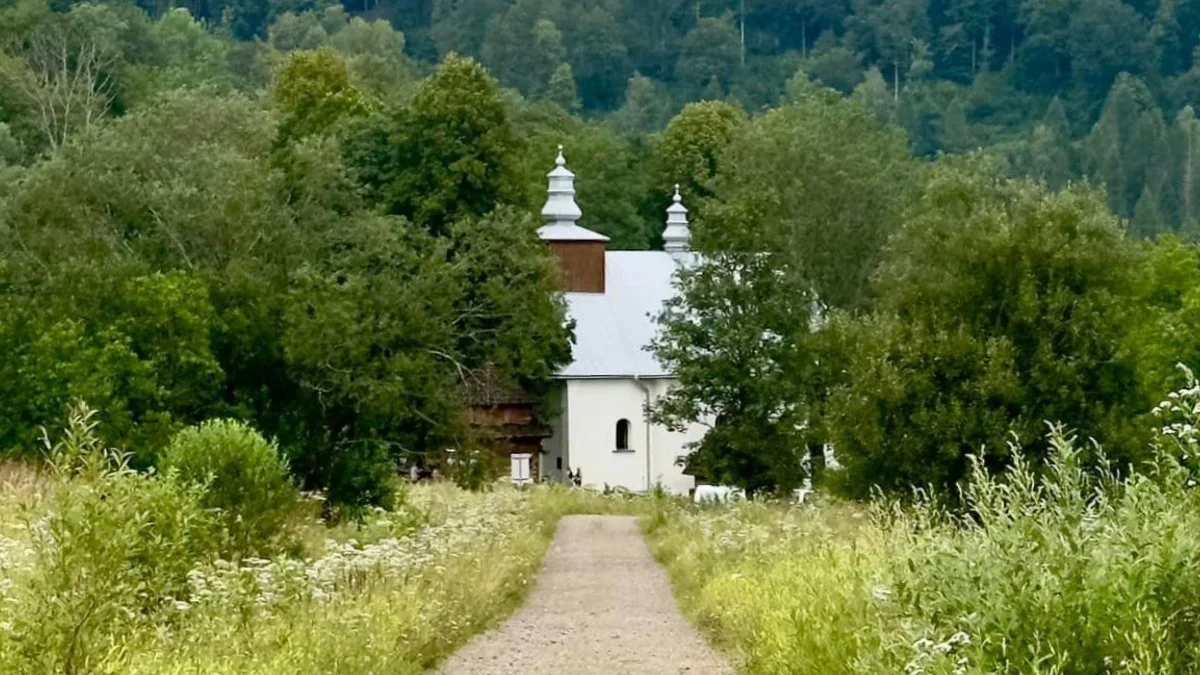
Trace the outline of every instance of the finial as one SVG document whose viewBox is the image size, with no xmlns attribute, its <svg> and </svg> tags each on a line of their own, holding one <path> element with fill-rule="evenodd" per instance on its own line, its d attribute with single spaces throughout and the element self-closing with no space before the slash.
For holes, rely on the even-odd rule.
<svg viewBox="0 0 1200 675">
<path fill-rule="evenodd" d="M 675 203 L 681 203 L 682 199 L 680 192 L 680 184 L 677 183 L 674 185 L 675 191 L 673 199 Z"/>
<path fill-rule="evenodd" d="M 560 143 L 558 146 L 558 154 L 556 160 L 556 165 L 560 167 L 565 166 L 566 162 L 563 152 L 565 147 Z"/>
</svg>

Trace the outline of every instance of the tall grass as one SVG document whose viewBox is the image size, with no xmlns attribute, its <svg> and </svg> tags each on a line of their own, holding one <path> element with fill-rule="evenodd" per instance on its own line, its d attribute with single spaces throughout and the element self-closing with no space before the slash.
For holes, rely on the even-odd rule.
<svg viewBox="0 0 1200 675">
<path fill-rule="evenodd" d="M 1200 673 L 1200 500 L 1187 459 L 1193 457 L 1200 388 L 1190 387 L 1159 410 L 1175 416 L 1160 439 L 1158 462 L 1127 478 L 1104 469 L 1084 470 L 1077 442 L 1057 429 L 1052 435 L 1054 454 L 1048 466 L 1038 470 L 1020 461 L 1003 475 L 989 475 L 977 467 L 963 493 L 969 509 L 953 513 L 927 497 L 910 506 L 882 503 L 861 509 L 841 503 L 789 509 L 753 503 L 706 511 L 668 505 L 649 522 L 653 547 L 671 571 L 686 610 L 750 673 Z"/>
<path fill-rule="evenodd" d="M 79 409 L 59 442 L 50 447 L 53 470 L 42 474 L 9 467 L 0 503 L 11 508 L 0 514 L 0 673 L 419 673 L 513 608 L 529 588 L 559 517 L 570 512 L 644 512 L 645 501 L 542 486 L 524 491 L 502 485 L 483 493 L 468 493 L 447 485 L 410 488 L 396 511 L 371 511 L 363 522 L 328 526 L 314 517 L 319 506 L 299 504 L 289 522 L 299 543 L 269 558 L 245 557 L 223 532 L 224 513 L 208 508 L 204 484 L 181 480 L 175 472 L 144 474 L 129 469 L 120 455 L 98 444 L 88 411 Z"/>
</svg>

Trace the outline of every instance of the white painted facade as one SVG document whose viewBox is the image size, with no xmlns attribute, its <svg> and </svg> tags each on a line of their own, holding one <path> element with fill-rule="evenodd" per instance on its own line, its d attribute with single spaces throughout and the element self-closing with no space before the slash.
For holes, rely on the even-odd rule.
<svg viewBox="0 0 1200 675">
<path fill-rule="evenodd" d="M 610 379 L 566 379 L 560 387 L 562 412 L 553 425 L 553 436 L 544 443 L 544 477 L 557 482 L 565 481 L 568 471 L 582 471 L 582 485 L 599 488 L 620 486 L 633 491 L 644 491 L 657 485 L 674 494 L 687 494 L 694 486 L 694 478 L 684 475 L 679 459 L 686 454 L 688 444 L 701 439 L 706 428 L 697 424 L 682 434 L 648 422 L 644 413 L 647 404 L 652 404 L 674 385 L 674 380 L 666 378 L 645 379 L 614 378 Z M 618 448 L 618 425 L 623 419 L 629 422 L 627 448 Z"/>
<path fill-rule="evenodd" d="M 657 486 L 676 494 L 686 494 L 694 488 L 695 479 L 684 474 L 681 459 L 688 453 L 690 444 L 700 440 L 708 428 L 698 423 L 681 433 L 647 422 L 646 411 L 677 382 L 646 349 L 656 332 L 655 316 L 673 292 L 672 279 L 676 270 L 690 260 L 687 216 L 677 188 L 663 235 L 667 251 L 609 251 L 605 253 L 606 280 L 604 293 L 566 292 L 568 312 L 575 325 L 574 360 L 559 372 L 559 412 L 551 423 L 552 435 L 543 442 L 540 479 L 565 483 L 570 471 L 581 471 L 583 486 L 621 488 L 640 493 Z M 548 223 L 539 233 L 547 241 L 607 241 L 600 235 L 575 224 L 581 214 L 574 200 L 574 178 L 560 153 L 550 177 L 549 198 L 542 214 Z"/>
</svg>

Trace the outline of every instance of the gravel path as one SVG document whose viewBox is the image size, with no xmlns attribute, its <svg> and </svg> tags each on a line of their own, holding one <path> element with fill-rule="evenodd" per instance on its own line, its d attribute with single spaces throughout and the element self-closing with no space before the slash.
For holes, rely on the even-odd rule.
<svg viewBox="0 0 1200 675">
<path fill-rule="evenodd" d="M 446 675 L 558 675 L 606 675 L 651 673 L 728 674 L 733 672 L 678 611 L 665 571 L 653 560 L 633 518 L 605 516 L 570 516 L 561 521 L 534 590 L 518 613 L 499 627 L 475 638 L 446 662 L 440 672 Z"/>
</svg>

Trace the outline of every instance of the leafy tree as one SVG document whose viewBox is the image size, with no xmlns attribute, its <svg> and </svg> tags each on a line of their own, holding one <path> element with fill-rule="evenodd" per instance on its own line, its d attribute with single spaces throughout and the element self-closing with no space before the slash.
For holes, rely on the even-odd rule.
<svg viewBox="0 0 1200 675">
<path fill-rule="evenodd" d="M 1176 184 L 1179 197 L 1179 222 L 1186 223 L 1200 217 L 1200 186 L 1197 179 L 1200 168 L 1200 123 L 1197 119 L 1194 111 L 1190 106 L 1183 109 L 1177 116 L 1173 144 L 1179 154 Z"/>
<path fill-rule="evenodd" d="M 6 413 L 0 427 L 0 449 L 29 453 L 36 445 L 39 426 L 62 418 L 71 402 L 82 398 L 101 408 L 106 438 L 134 453 L 139 463 L 144 465 L 180 425 L 195 422 L 218 408 L 223 374 L 211 347 L 210 334 L 217 318 L 203 282 L 178 271 L 167 275 L 109 277 L 105 293 L 92 292 L 88 303 L 67 283 L 60 282 L 45 289 L 37 298 L 8 298 L 7 318 L 0 332 L 7 355 L 0 367 L 5 377 L 0 392 Z M 78 281 L 104 281 L 88 269 Z"/>
<path fill-rule="evenodd" d="M 1150 185 L 1146 185 L 1136 204 L 1130 224 L 1130 232 L 1142 237 L 1150 237 L 1167 229 L 1159 195 Z"/>
<path fill-rule="evenodd" d="M 116 383 L 127 380 L 121 346 L 129 343 L 139 361 L 150 361 L 154 372 L 177 372 L 171 385 L 153 393 L 144 409 L 166 413 L 142 435 L 147 439 L 169 432 L 175 421 L 191 422 L 206 414 L 229 414 L 253 419 L 272 434 L 283 431 L 282 417 L 290 402 L 290 381 L 282 368 L 275 329 L 287 274 L 304 248 L 317 209 L 296 213 L 287 205 L 288 191 L 269 159 L 275 126 L 259 105 L 238 97 L 218 98 L 193 93 L 170 95 L 157 104 L 113 122 L 81 144 L 72 144 L 56 158 L 28 169 L 3 206 L 4 257 L 13 282 L 4 289 L 12 301 L 31 308 L 21 342 L 44 328 L 83 348 L 100 339 L 104 354 L 78 356 L 88 366 L 64 377 L 68 392 L 87 392 L 91 381 Z M 50 400 L 22 421 L 35 427 L 61 414 L 59 398 Z M 106 316 L 128 316 L 129 329 L 96 312 L 110 297 L 125 304 Z M 155 271 L 183 274 L 156 285 L 128 286 Z M 134 436 L 120 424 L 105 424 L 122 442 Z M 189 391 L 213 392 L 215 398 L 168 399 Z M 211 381 L 207 353 L 218 362 L 222 375 Z M 104 416 L 120 415 L 121 405 L 104 406 Z M 146 413 L 129 416 L 129 424 L 146 424 Z M 124 393 L 119 396 L 135 402 L 151 395 Z M 135 440 L 129 446 L 140 451 L 154 444 Z M 187 323 L 173 312 L 203 317 Z M 162 307 L 137 304 L 149 302 L 159 293 Z M 99 408 L 107 396 L 87 396 Z M 186 338 L 178 333 L 185 325 L 197 341 Z M 127 299 L 110 289 L 131 288 Z M 190 363 L 200 369 L 189 375 L 183 367 Z M 151 348 L 148 344 L 165 355 L 150 359 Z M 65 355 L 53 358 L 67 362 L 77 357 Z"/>
<path fill-rule="evenodd" d="M 532 2 L 519 2 L 507 12 L 489 22 L 482 47 L 482 60 L 500 80 L 516 88 L 528 97 L 537 97 L 542 94 L 555 70 L 565 62 L 566 56 L 562 33 L 552 20 L 538 18 L 537 9 Z"/>
<path fill-rule="evenodd" d="M 329 37 L 328 44 L 348 56 L 351 71 L 376 97 L 395 100 L 409 93 L 411 86 L 411 62 L 405 51 L 406 45 L 405 36 L 383 20 L 367 21 L 355 16 Z"/>
<path fill-rule="evenodd" d="M 931 32 L 928 0 L 855 0 L 854 5 L 856 9 L 854 19 L 849 26 L 854 43 L 859 50 L 869 49 L 890 66 L 893 77 L 893 94 L 898 100 L 900 93 L 901 73 L 906 72 L 912 63 L 914 40 L 928 41 Z"/>
<path fill-rule="evenodd" d="M 1058 194 L 1032 182 L 1006 182 L 994 170 L 951 165 L 940 167 L 924 192 L 919 214 L 899 231 L 874 282 L 879 298 L 875 314 L 839 327 L 848 335 L 845 345 L 853 350 L 846 383 L 833 397 L 825 420 L 846 471 L 846 487 L 862 496 L 874 485 L 900 492 L 914 485 L 930 485 L 950 493 L 969 469 L 968 455 L 981 455 L 993 467 L 1007 464 L 1010 444 L 1032 457 L 1046 456 L 1046 421 L 1060 422 L 1100 441 L 1117 465 L 1141 459 L 1142 442 L 1130 421 L 1139 413 L 1132 364 L 1121 355 L 1136 251 L 1123 237 L 1123 227 L 1094 192 L 1074 187 Z"/>
<path fill-rule="evenodd" d="M 455 53 L 470 55 L 480 55 L 487 23 L 491 18 L 503 14 L 510 4 L 510 0 L 433 0 L 431 11 L 431 35 L 438 48 L 438 53 L 443 56 Z"/>
<path fill-rule="evenodd" d="M 308 12 L 297 14 L 286 12 L 281 15 L 271 24 L 268 35 L 268 40 L 272 46 L 281 51 L 314 50 L 326 41 L 328 37 L 328 33 L 315 13 Z"/>
<path fill-rule="evenodd" d="M 394 111 L 389 118 L 378 118 L 357 133 L 347 144 L 347 163 L 356 169 L 371 198 L 392 213 L 402 215 L 438 234 L 445 232 L 451 222 L 465 216 L 479 216 L 491 212 L 499 204 L 521 204 L 524 193 L 516 169 L 519 146 L 497 84 L 475 60 L 451 54 L 444 60 L 435 74 L 421 84 L 409 107 Z"/>
<path fill-rule="evenodd" d="M 139 86 L 146 91 L 134 97 L 135 104 L 140 100 L 146 100 L 154 93 L 188 87 L 205 87 L 224 92 L 233 87 L 233 78 L 228 66 L 229 43 L 211 33 L 184 8 L 176 8 L 165 13 L 150 29 L 150 37 L 155 44 L 157 55 L 149 64 L 138 69 L 145 82 Z"/>
<path fill-rule="evenodd" d="M 1077 4 L 1071 12 L 1067 30 L 1067 47 L 1071 56 L 1071 65 L 1075 82 L 1095 97 L 1102 96 L 1121 72 L 1141 75 L 1152 71 L 1154 50 L 1150 40 L 1146 20 L 1127 4 L 1117 0 L 1093 0 Z"/>
<path fill-rule="evenodd" d="M 324 485 L 334 480 L 339 464 L 354 462 L 348 455 L 375 456 L 372 447 L 383 447 L 391 457 L 447 446 L 466 432 L 456 386 L 459 378 L 452 346 L 455 342 L 455 304 L 461 290 L 459 279 L 447 261 L 448 247 L 418 227 L 396 218 L 369 217 L 342 222 L 326 234 L 323 255 L 297 271 L 289 295 L 283 342 L 288 364 L 307 397 L 309 414 L 320 423 L 312 432 L 321 434 L 309 449 L 293 461 L 304 474 L 318 476 Z"/>
<path fill-rule="evenodd" d="M 1162 153 L 1161 147 L 1165 140 L 1165 126 L 1161 118 L 1161 112 L 1145 84 L 1136 78 L 1124 74 L 1117 81 L 1109 95 L 1100 118 L 1084 143 L 1085 172 L 1107 186 L 1111 207 L 1120 215 L 1131 215 L 1136 202 L 1147 184 L 1157 189 L 1162 166 L 1152 158 Z"/>
<path fill-rule="evenodd" d="M 895 103 L 887 84 L 878 68 L 873 67 L 867 71 L 863 82 L 855 87 L 852 98 L 871 112 L 878 122 L 885 124 L 891 121 L 895 113 Z"/>
<path fill-rule="evenodd" d="M 831 33 L 826 32 L 820 39 L 812 53 L 804 62 L 803 70 L 826 85 L 840 91 L 844 94 L 849 94 L 865 79 L 859 55 L 845 46 Z"/>
<path fill-rule="evenodd" d="M 672 184 L 679 184 L 687 197 L 692 218 L 699 218 L 705 200 L 712 195 L 712 184 L 719 170 L 719 160 L 737 130 L 745 121 L 745 113 L 735 106 L 719 100 L 689 104 L 668 124 L 655 149 L 651 179 L 654 186 L 665 192 Z"/>
<path fill-rule="evenodd" d="M 615 127 L 624 133 L 635 134 L 644 134 L 660 127 L 668 113 L 665 105 L 662 87 L 649 78 L 636 73 L 629 79 L 625 94 L 624 106 L 610 117 Z"/>
<path fill-rule="evenodd" d="M 569 33 L 567 43 L 569 59 L 576 76 L 581 96 L 586 107 L 593 109 L 614 109 L 619 102 L 622 90 L 630 76 L 631 67 L 627 48 L 622 37 L 622 28 L 610 13 L 597 6 L 585 11 L 580 17 Z"/>
<path fill-rule="evenodd" d="M 1144 244 L 1144 251 L 1133 273 L 1135 288 L 1134 317 L 1126 343 L 1125 354 L 1134 361 L 1141 409 L 1148 410 L 1166 397 L 1168 393 L 1184 385 L 1186 381 L 1176 365 L 1181 363 L 1195 370 L 1200 364 L 1200 344 L 1196 339 L 1200 325 L 1200 260 L 1196 246 L 1169 235 Z"/>
<path fill-rule="evenodd" d="M 564 306 L 557 292 L 558 284 L 557 268 L 546 247 L 536 234 L 540 223 L 531 215 L 510 207 L 504 207 L 480 219 L 464 218 L 453 224 L 449 233 L 451 243 L 450 258 L 455 272 L 461 276 L 463 292 L 456 306 L 456 361 L 474 370 L 487 366 L 494 367 L 502 377 L 519 384 L 530 393 L 545 394 L 557 369 L 569 362 L 571 353 Z"/>
<path fill-rule="evenodd" d="M 679 385 L 653 410 L 654 418 L 670 426 L 703 419 L 715 423 L 714 430 L 696 451 L 713 479 L 754 488 L 794 486 L 802 476 L 797 448 L 814 439 L 810 420 L 824 398 L 827 379 L 812 332 L 821 307 L 856 306 L 867 300 L 867 282 L 886 238 L 898 224 L 916 173 L 901 135 L 881 127 L 865 109 L 828 90 L 818 89 L 790 104 L 740 126 L 719 161 L 712 197 L 693 229 L 693 246 L 701 255 L 696 264 L 678 273 L 679 294 L 664 309 L 653 351 L 679 379 Z"/>
<path fill-rule="evenodd" d="M 698 91 L 713 80 L 717 83 L 717 95 L 708 94 L 706 98 L 721 98 L 734 76 L 741 61 L 741 49 L 738 36 L 733 27 L 728 21 L 714 18 L 703 18 L 686 35 L 682 44 L 679 62 L 675 72 L 684 83 Z"/>
<path fill-rule="evenodd" d="M 281 143 L 286 144 L 310 135 L 327 133 L 341 121 L 366 114 L 369 107 L 364 97 L 351 83 L 347 61 L 341 53 L 330 48 L 322 48 L 314 51 L 296 52 L 288 56 L 275 83 L 274 96 L 276 104 L 283 116 L 279 131 Z"/>
</svg>

